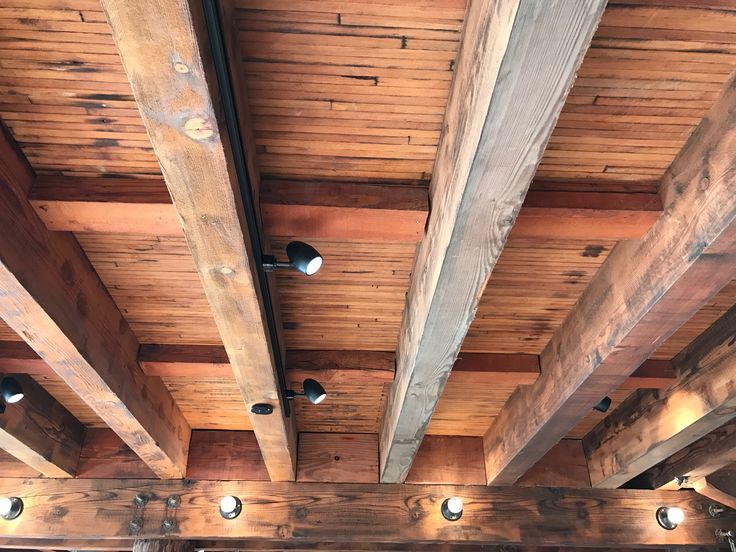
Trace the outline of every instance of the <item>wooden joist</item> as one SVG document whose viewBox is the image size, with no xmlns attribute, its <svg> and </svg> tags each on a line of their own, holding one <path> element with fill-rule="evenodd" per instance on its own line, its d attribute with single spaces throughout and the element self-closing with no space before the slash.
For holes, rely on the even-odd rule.
<svg viewBox="0 0 736 552">
<path fill-rule="evenodd" d="M 287 417 L 282 404 L 275 357 L 278 352 L 270 337 L 263 295 L 262 277 L 257 259 L 263 252 L 253 247 L 259 239 L 249 231 L 230 144 L 238 138 L 227 134 L 206 32 L 202 5 L 181 0 L 104 0 L 102 4 L 149 136 L 158 159 L 229 359 L 262 451 L 269 474 L 274 481 L 295 479 L 296 441 L 293 416 Z M 258 416 L 249 411 L 255 403 L 267 403 L 273 406 L 272 415 Z"/>
<path fill-rule="evenodd" d="M 585 437 L 584 442 L 593 486 L 611 488 L 617 487 L 688 446 L 736 417 L 736 354 L 732 342 L 736 334 L 736 307 L 734 307 L 676 357 L 672 362 L 680 380 L 667 391 L 641 390 L 632 395 Z M 733 450 L 731 460 L 736 461 Z"/>
<path fill-rule="evenodd" d="M 0 413 L 0 448 L 47 477 L 71 477 L 75 475 L 85 432 L 84 426 L 45 390 L 28 375 L 17 375 L 13 377 L 20 383 L 25 397 L 17 403 L 7 405 L 4 413 Z"/>
<path fill-rule="evenodd" d="M 489 484 L 512 484 L 586 415 L 601 398 L 620 385 L 660 345 L 736 275 L 736 161 L 732 153 L 736 147 L 736 82 L 732 80 L 668 170 L 662 183 L 666 211 L 641 240 L 618 243 L 541 355 L 541 376 L 533 386 L 517 389 L 485 435 L 486 466 Z"/>
<path fill-rule="evenodd" d="M 161 522 L 168 517 L 176 517 L 176 538 L 257 539 L 289 540 L 293 543 L 314 541 L 337 542 L 384 542 L 545 545 L 661 547 L 672 545 L 713 546 L 715 529 L 732 526 L 736 517 L 732 511 L 715 520 L 707 515 L 708 501 L 691 491 L 659 491 L 545 488 L 490 488 L 483 486 L 357 484 L 127 480 L 34 480 L 0 479 L 0 496 L 18 496 L 25 502 L 26 512 L 13 522 L 0 521 L 0 533 L 10 529 L 13 537 L 56 538 L 61 535 L 68 539 L 131 538 L 130 521 L 136 514 L 132 501 L 139 492 L 157 498 L 137 513 L 143 517 L 143 527 L 136 538 L 165 538 Z M 666 531 L 657 524 L 654 512 L 662 505 L 682 507 L 687 521 L 674 531 Z M 244 510 L 237 522 L 221 518 L 218 507 L 222 496 L 234 495 L 241 499 Z M 464 501 L 464 516 L 455 522 L 446 521 L 439 510 L 443 501 L 450 496 L 458 496 Z M 163 497 L 179 494 L 182 505 L 173 513 L 165 507 Z"/>
<path fill-rule="evenodd" d="M 261 183 L 260 194 L 261 215 L 265 235 L 273 237 L 299 237 L 303 239 L 326 239 L 401 242 L 415 242 L 421 240 L 428 213 L 427 191 L 424 187 L 389 184 L 284 181 L 265 180 Z M 135 233 L 165 236 L 182 234 L 181 226 L 163 180 L 155 179 L 72 177 L 41 175 L 36 179 L 29 195 L 31 203 L 49 229 L 60 231 L 118 233 Z M 661 212 L 659 195 L 650 193 L 631 194 L 610 192 L 576 192 L 532 190 L 528 194 L 512 232 L 515 237 L 531 237 L 543 239 L 628 239 L 641 237 L 649 229 Z"/>
<path fill-rule="evenodd" d="M 0 178 L 0 314 L 4 320 L 103 421 L 111 428 L 147 463 L 157 476 L 168 478 L 183 477 L 191 429 L 165 386 L 158 378 L 146 378 L 137 362 L 138 341 L 102 283 L 80 246 L 71 234 L 49 232 L 26 199 L 22 180 L 14 181 L 12 170 L 1 170 Z M 0 165 L 8 163 L 9 159 L 1 158 Z"/>
<path fill-rule="evenodd" d="M 508 237 L 579 64 L 587 48 L 606 2 L 602 1 L 528 3 L 506 0 L 499 2 L 472 2 L 469 6 L 448 103 L 430 189 L 432 211 L 415 259 L 397 345 L 397 377 L 391 389 L 383 419 L 381 438 L 381 482 L 401 482 L 406 477 L 474 315 L 488 279 Z"/>
</svg>

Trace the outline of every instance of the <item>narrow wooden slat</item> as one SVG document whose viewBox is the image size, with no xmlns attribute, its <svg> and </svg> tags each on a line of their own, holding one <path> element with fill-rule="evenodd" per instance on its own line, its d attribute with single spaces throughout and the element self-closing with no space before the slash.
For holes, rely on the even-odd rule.
<svg viewBox="0 0 736 552">
<path fill-rule="evenodd" d="M 733 349 L 734 328 L 736 323 L 736 308 L 732 308 L 672 361 L 680 376 L 679 381 L 665 392 L 639 391 L 630 397 L 590 433 L 584 440 L 593 486 L 615 488 L 676 453 L 736 417 L 736 355 Z"/>
<path fill-rule="evenodd" d="M 397 377 L 390 392 L 381 431 L 381 482 L 404 481 L 478 305 L 479 298 L 503 248 L 578 67 L 606 3 L 594 0 L 573 6 L 564 2 L 527 3 L 510 0 L 498 3 L 472 2 L 466 15 L 463 39 L 454 69 L 455 73 L 430 189 L 433 212 L 415 260 L 397 347 Z"/>
<path fill-rule="evenodd" d="M 579 422 L 602 397 L 620 386 L 632 372 L 736 274 L 736 185 L 733 149 L 736 145 L 736 86 L 732 80 L 668 171 L 663 182 L 665 213 L 641 240 L 618 243 L 541 355 L 542 375 L 534 385 L 518 389 L 485 435 L 486 467 L 490 484 L 510 484 L 518 479 Z"/>
<path fill-rule="evenodd" d="M 272 480 L 291 480 L 295 478 L 296 448 L 294 417 L 287 417 L 282 407 L 273 349 L 266 323 L 264 299 L 260 294 L 260 279 L 255 258 L 262 251 L 252 249 L 258 238 L 249 234 L 230 149 L 230 141 L 219 106 L 216 81 L 205 30 L 202 6 L 181 0 L 133 1 L 104 0 L 102 4 L 133 90 L 146 128 L 159 161 L 241 392 Z M 275 411 L 268 417 L 249 413 L 255 403 L 270 403 Z M 159 24 L 162 17 L 166 18 L 166 25 Z"/>
<path fill-rule="evenodd" d="M 299 452 L 297 470 L 297 482 L 364 483 L 378 483 L 378 436 L 374 434 L 350 434 L 300 433 L 299 438 Z"/>
<path fill-rule="evenodd" d="M 183 477 L 191 429 L 162 382 L 156 378 L 146 378 L 137 363 L 138 342 L 74 237 L 68 234 L 49 232 L 26 199 L 21 185 L 12 180 L 1 182 L 0 191 L 0 313 L 5 321 L 54 371 L 61 379 L 161 477 Z M 0 171 L 0 179 L 9 175 L 8 171 Z M 2 157 L 0 164 L 8 162 Z"/>
<path fill-rule="evenodd" d="M 71 477 L 75 475 L 84 436 L 84 426 L 45 390 L 29 376 L 23 375 L 13 376 L 23 388 L 24 398 L 17 403 L 7 405 L 4 413 L 0 414 L 0 448 L 9 453 L 33 469 L 48 477 Z"/>
</svg>

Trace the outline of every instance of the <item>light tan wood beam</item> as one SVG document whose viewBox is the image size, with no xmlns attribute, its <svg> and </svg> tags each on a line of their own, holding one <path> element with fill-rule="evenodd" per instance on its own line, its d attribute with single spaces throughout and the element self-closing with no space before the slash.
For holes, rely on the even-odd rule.
<svg viewBox="0 0 736 552">
<path fill-rule="evenodd" d="M 680 375 L 677 383 L 662 393 L 654 391 L 640 391 L 631 396 L 586 436 L 584 442 L 593 486 L 615 488 L 688 446 L 736 417 L 736 351 L 733 346 L 733 340 L 736 335 L 736 306 L 695 340 L 672 361 L 675 369 Z"/>
<path fill-rule="evenodd" d="M 62 478 L 75 476 L 85 432 L 84 426 L 33 379 L 26 375 L 15 375 L 14 377 L 22 387 L 24 398 L 19 402 L 7 405 L 4 413 L 0 414 L 0 448 L 45 476 Z M 4 377 L 0 373 L 0 380 Z"/>
<path fill-rule="evenodd" d="M 717 487 L 706 478 L 702 478 L 694 484 L 693 489 L 700 494 L 708 498 L 726 506 L 729 508 L 736 510 L 736 497 Z"/>
<path fill-rule="evenodd" d="M 238 383 L 272 480 L 291 480 L 295 479 L 296 443 L 293 417 L 287 417 L 282 407 L 273 344 L 270 340 L 264 303 L 256 257 L 263 253 L 252 248 L 257 238 L 249 233 L 231 151 L 231 140 L 224 123 L 204 22 L 201 3 L 182 0 L 103 0 L 102 4 L 154 149 L 159 161 L 235 376 Z M 265 402 L 274 406 L 272 415 L 260 416 L 250 413 L 251 405 Z"/>
<path fill-rule="evenodd" d="M 12 171 L 0 169 L 0 307 L 0 316 L 102 420 L 120 436 L 160 477 L 177 478 L 185 474 L 190 428 L 164 384 L 157 378 L 146 378 L 137 362 L 138 341 L 112 299 L 78 243 L 71 234 L 49 232 L 27 201 L 22 182 L 12 180 Z M 7 158 L 0 158 L 0 165 L 7 164 Z"/>
<path fill-rule="evenodd" d="M 736 275 L 736 157 L 736 84 L 732 79 L 720 98 L 694 132 L 667 172 L 662 183 L 668 200 L 664 214 L 641 240 L 620 242 L 610 254 L 541 355 L 541 376 L 533 386 L 517 389 L 485 435 L 486 468 L 490 484 L 512 484 L 575 426 L 603 396 L 615 389 L 671 335 Z"/>
<path fill-rule="evenodd" d="M 399 482 L 405 479 L 467 332 L 488 279 L 505 244 L 580 63 L 606 3 L 602 0 L 537 2 L 504 0 L 471 2 L 466 13 L 464 30 L 430 188 L 432 212 L 414 263 L 400 331 L 397 352 L 397 376 L 390 391 L 381 429 L 381 482 Z"/>
</svg>

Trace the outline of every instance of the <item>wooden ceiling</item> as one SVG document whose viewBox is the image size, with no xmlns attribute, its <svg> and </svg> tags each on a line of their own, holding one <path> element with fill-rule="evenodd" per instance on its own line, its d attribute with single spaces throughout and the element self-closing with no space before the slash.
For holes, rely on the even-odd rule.
<svg viewBox="0 0 736 552">
<path fill-rule="evenodd" d="M 402 184 L 426 189 L 431 178 L 466 9 L 465 0 L 380 1 L 238 0 L 229 32 L 236 36 L 241 56 L 235 63 L 252 118 L 257 163 L 263 180 L 279 187 L 278 180 Z M 658 201 L 658 182 L 736 68 L 736 9 L 724 2 L 638 1 L 609 3 L 537 171 L 532 191 L 617 192 Z M 38 175 L 161 178 L 161 173 L 103 12 L 96 0 L 6 0 L 0 8 L 0 115 Z M 298 234 L 266 237 L 279 258 L 292 238 L 311 242 L 325 257 L 324 269 L 309 280 L 297 272 L 278 272 L 277 283 L 286 349 L 295 357 L 303 350 L 395 351 L 417 241 L 317 239 Z M 539 355 L 615 245 L 619 237 L 528 236 L 514 229 L 486 287 L 462 352 Z M 76 232 L 77 239 L 141 344 L 222 345 L 220 337 L 185 237 L 127 233 Z M 330 399 L 318 407 L 297 405 L 297 428 L 300 432 L 378 433 L 391 379 L 378 381 L 336 382 L 329 386 Z M 427 432 L 433 435 L 481 436 L 520 383 L 449 380 Z M 252 429 L 235 378 L 218 376 L 165 377 L 165 383 L 193 429 Z M 736 283 L 729 284 L 652 356 L 669 361 L 736 302 Z M 35 375 L 38 381 L 88 427 L 104 427 L 104 422 L 55 376 Z M 581 439 L 604 415 L 594 412 L 567 436 Z M 0 339 L 15 342 L 21 338 L 3 324 Z M 613 394 L 614 407 L 633 391 L 629 386 Z"/>
</svg>

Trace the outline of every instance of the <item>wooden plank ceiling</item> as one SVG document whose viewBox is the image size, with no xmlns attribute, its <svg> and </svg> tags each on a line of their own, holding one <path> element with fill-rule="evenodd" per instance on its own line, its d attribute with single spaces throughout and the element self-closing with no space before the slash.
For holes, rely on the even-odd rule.
<svg viewBox="0 0 736 552">
<path fill-rule="evenodd" d="M 380 1 L 238 0 L 230 33 L 236 33 L 243 59 L 236 59 L 252 119 L 258 163 L 263 180 L 366 182 L 426 187 L 431 175 L 465 12 L 465 0 Z M 659 180 L 736 66 L 736 11 L 720 2 L 640 1 L 610 2 L 542 159 L 532 191 L 574 191 L 587 198 L 594 192 L 621 192 L 646 201 L 656 201 Z M 6 0 L 0 8 L 0 115 L 36 171 L 41 175 L 162 177 L 101 8 L 96 0 Z M 279 272 L 277 278 L 286 345 L 295 359 L 301 350 L 395 351 L 416 242 L 308 239 L 325 257 L 324 269 L 309 279 L 295 272 Z M 529 237 L 515 228 L 491 277 L 463 347 L 463 353 L 501 353 L 539 355 L 613 247 L 617 238 Z M 184 237 L 94 232 L 75 234 L 141 344 L 222 345 Z M 316 408 L 297 402 L 297 429 L 302 432 L 378 433 L 390 378 L 329 384 L 329 400 Z M 518 384 L 450 379 L 429 427 L 428 434 L 481 436 Z M 231 376 L 163 378 L 191 427 L 199 429 L 251 429 L 237 385 Z M 736 302 L 735 282 L 722 291 L 653 355 L 669 360 Z M 54 376 L 37 374 L 36 379 L 86 426 L 101 427 L 104 423 Z M 604 415 L 594 413 L 568 436 L 581 439 Z M 271 236 L 271 247 L 281 257 L 287 242 L 307 236 Z M 3 323 L 0 340 L 19 340 Z M 612 394 L 615 404 L 627 398 L 630 388 Z"/>
</svg>

